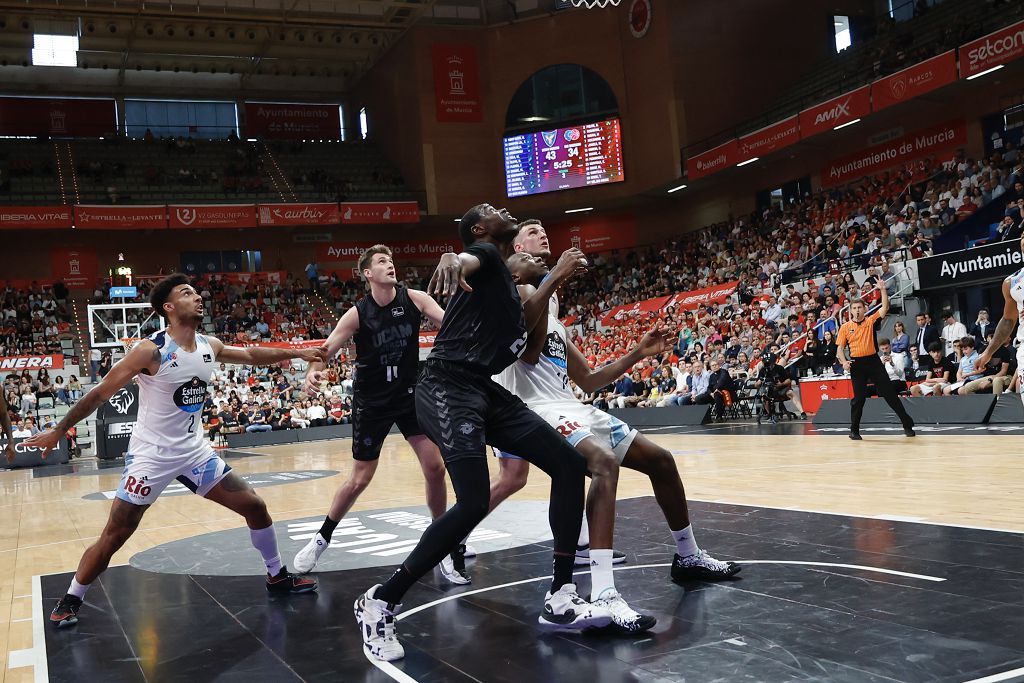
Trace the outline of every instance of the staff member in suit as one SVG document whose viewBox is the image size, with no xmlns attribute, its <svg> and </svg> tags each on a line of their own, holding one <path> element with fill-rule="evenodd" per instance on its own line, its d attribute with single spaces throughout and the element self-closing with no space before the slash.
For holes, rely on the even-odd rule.
<svg viewBox="0 0 1024 683">
<path fill-rule="evenodd" d="M 917 326 L 916 339 L 915 344 L 918 350 L 918 356 L 923 357 L 928 353 L 931 343 L 940 341 L 939 333 L 935 325 L 931 322 L 930 317 L 927 312 L 921 311 L 915 318 Z"/>
<path fill-rule="evenodd" d="M 889 309 L 889 296 L 884 286 L 879 288 L 881 295 L 881 306 L 876 312 L 866 316 L 866 304 L 861 300 L 855 300 L 851 305 L 851 319 L 840 327 L 837 343 L 837 356 L 844 369 L 850 373 L 854 391 L 854 397 L 851 403 L 851 416 L 850 439 L 861 440 L 859 430 L 864 404 L 869 394 L 867 385 L 872 384 L 900 419 L 907 437 L 915 436 L 913 420 L 904 408 L 891 383 L 884 365 L 878 354 L 878 345 L 875 335 Z"/>
<path fill-rule="evenodd" d="M 988 308 L 980 308 L 977 319 L 971 328 L 970 333 L 975 339 L 976 343 L 976 347 L 980 352 L 986 348 L 988 336 L 994 332 L 995 324 L 990 320 Z"/>
</svg>

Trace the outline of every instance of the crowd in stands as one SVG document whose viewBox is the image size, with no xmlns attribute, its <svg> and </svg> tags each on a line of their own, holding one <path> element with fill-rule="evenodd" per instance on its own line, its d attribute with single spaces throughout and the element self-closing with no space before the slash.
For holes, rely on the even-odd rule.
<svg viewBox="0 0 1024 683">
<path fill-rule="evenodd" d="M 71 338 L 70 327 L 70 315 L 65 302 L 69 293 L 61 282 L 52 287 L 35 285 L 26 289 L 20 289 L 9 286 L 5 287 L 0 298 L 0 357 L 57 354 L 61 353 L 61 340 Z"/>
</svg>

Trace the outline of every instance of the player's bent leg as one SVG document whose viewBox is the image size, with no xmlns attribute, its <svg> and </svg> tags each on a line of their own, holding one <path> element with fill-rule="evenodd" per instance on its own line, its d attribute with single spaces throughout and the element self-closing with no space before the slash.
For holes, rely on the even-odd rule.
<svg viewBox="0 0 1024 683">
<path fill-rule="evenodd" d="M 622 466 L 645 474 L 650 478 L 655 497 L 664 514 L 677 547 L 670 574 L 673 581 L 678 582 L 697 580 L 709 581 L 726 579 L 738 573 L 743 567 L 735 562 L 719 561 L 697 546 L 690 521 L 684 488 L 674 459 L 670 452 L 653 442 L 642 434 L 637 433 L 623 459 Z"/>
<path fill-rule="evenodd" d="M 86 591 L 95 580 L 107 567 L 113 555 L 120 549 L 136 530 L 149 505 L 136 505 L 115 497 L 105 526 L 96 542 L 89 546 L 83 554 L 68 591 L 51 612 L 50 622 L 58 628 L 75 625 L 78 621 L 77 615 L 82 605 Z"/>
<path fill-rule="evenodd" d="M 586 459 L 592 482 L 586 504 L 586 513 L 589 520 L 590 532 L 589 562 L 592 582 L 591 599 L 594 606 L 606 609 L 612 616 L 612 624 L 616 630 L 626 633 L 637 633 L 648 630 L 657 623 L 654 617 L 641 614 L 631 609 L 616 588 L 613 570 L 613 552 L 612 547 L 614 535 L 615 503 L 619 470 L 616 454 L 595 435 L 591 434 L 578 441 L 575 447 Z"/>
<path fill-rule="evenodd" d="M 426 435 L 409 436 L 407 440 L 418 458 L 425 480 L 427 506 L 433 519 L 443 515 L 447 507 L 446 470 L 439 449 Z"/>
<path fill-rule="evenodd" d="M 197 491 L 200 495 L 229 509 L 245 518 L 253 546 L 262 556 L 267 568 L 267 591 L 281 593 L 305 593 L 315 591 L 317 587 L 317 581 L 290 574 L 281 560 L 273 524 L 265 503 L 246 482 L 233 472 L 228 472 L 207 491 Z"/>
<path fill-rule="evenodd" d="M 372 480 L 376 470 L 378 461 L 373 460 L 353 460 L 353 468 L 345 482 L 335 491 L 331 506 L 320 529 L 294 557 L 292 567 L 297 573 L 304 574 L 313 570 L 322 554 L 328 549 L 334 530 Z"/>
<path fill-rule="evenodd" d="M 490 487 L 489 513 L 512 495 L 524 488 L 528 480 L 530 465 L 529 461 L 513 457 L 499 457 L 499 477 Z"/>
</svg>

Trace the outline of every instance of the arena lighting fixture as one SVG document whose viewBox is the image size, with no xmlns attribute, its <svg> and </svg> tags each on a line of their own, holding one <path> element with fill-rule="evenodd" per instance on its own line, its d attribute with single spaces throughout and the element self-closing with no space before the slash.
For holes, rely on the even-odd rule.
<svg viewBox="0 0 1024 683">
<path fill-rule="evenodd" d="M 572 209 L 564 211 L 565 214 L 579 213 L 583 212 L 592 211 L 594 207 L 586 207 L 582 208 Z"/>
<path fill-rule="evenodd" d="M 741 167 L 755 162 L 759 160 L 759 157 L 754 157 L 752 158 L 736 164 L 736 167 Z"/>
<path fill-rule="evenodd" d="M 686 184 L 682 184 L 680 185 L 675 187 L 668 190 L 667 189 L 667 193 L 673 193 L 686 188 L 687 186 Z"/>
<path fill-rule="evenodd" d="M 838 130 L 857 123 L 862 120 L 859 118 L 857 118 L 839 125 L 835 126 L 833 130 Z"/>
<path fill-rule="evenodd" d="M 968 77 L 966 80 L 973 80 L 981 77 L 998 70 L 1003 68 L 1005 65 L 1001 64 L 991 68 Z"/>
</svg>

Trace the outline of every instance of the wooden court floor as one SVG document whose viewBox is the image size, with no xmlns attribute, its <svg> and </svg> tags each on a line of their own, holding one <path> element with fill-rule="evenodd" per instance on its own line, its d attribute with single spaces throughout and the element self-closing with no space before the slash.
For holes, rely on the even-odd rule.
<svg viewBox="0 0 1024 683">
<path fill-rule="evenodd" d="M 923 434 L 912 440 L 896 434 L 867 436 L 863 442 L 851 442 L 842 435 L 695 433 L 651 436 L 673 452 L 690 499 L 1024 532 L 1024 436 L 985 434 Z M 18 682 L 36 680 L 28 651 L 42 646 L 33 616 L 32 585 L 34 576 L 74 570 L 83 549 L 98 535 L 106 519 L 110 501 L 95 494 L 116 489 L 120 470 L 115 468 L 91 471 L 87 465 L 78 471 L 55 475 L 45 470 L 0 471 L 0 652 L 3 656 L 0 681 Z M 254 456 L 228 460 L 239 474 L 331 470 L 339 474 L 259 488 L 277 522 L 323 514 L 334 491 L 351 467 L 349 440 L 249 449 Z M 146 515 L 138 532 L 116 556 L 111 566 L 126 564 L 134 554 L 172 541 L 243 526 L 239 517 L 190 494 L 162 498 Z M 356 505 L 354 511 L 423 504 L 423 483 L 413 453 L 398 436 L 388 438 L 377 477 Z M 650 495 L 649 481 L 625 469 L 620 476 L 619 498 Z M 545 500 L 549 488 L 545 476 L 536 471 L 518 500 Z M 492 477 L 498 465 L 491 459 Z"/>
</svg>

